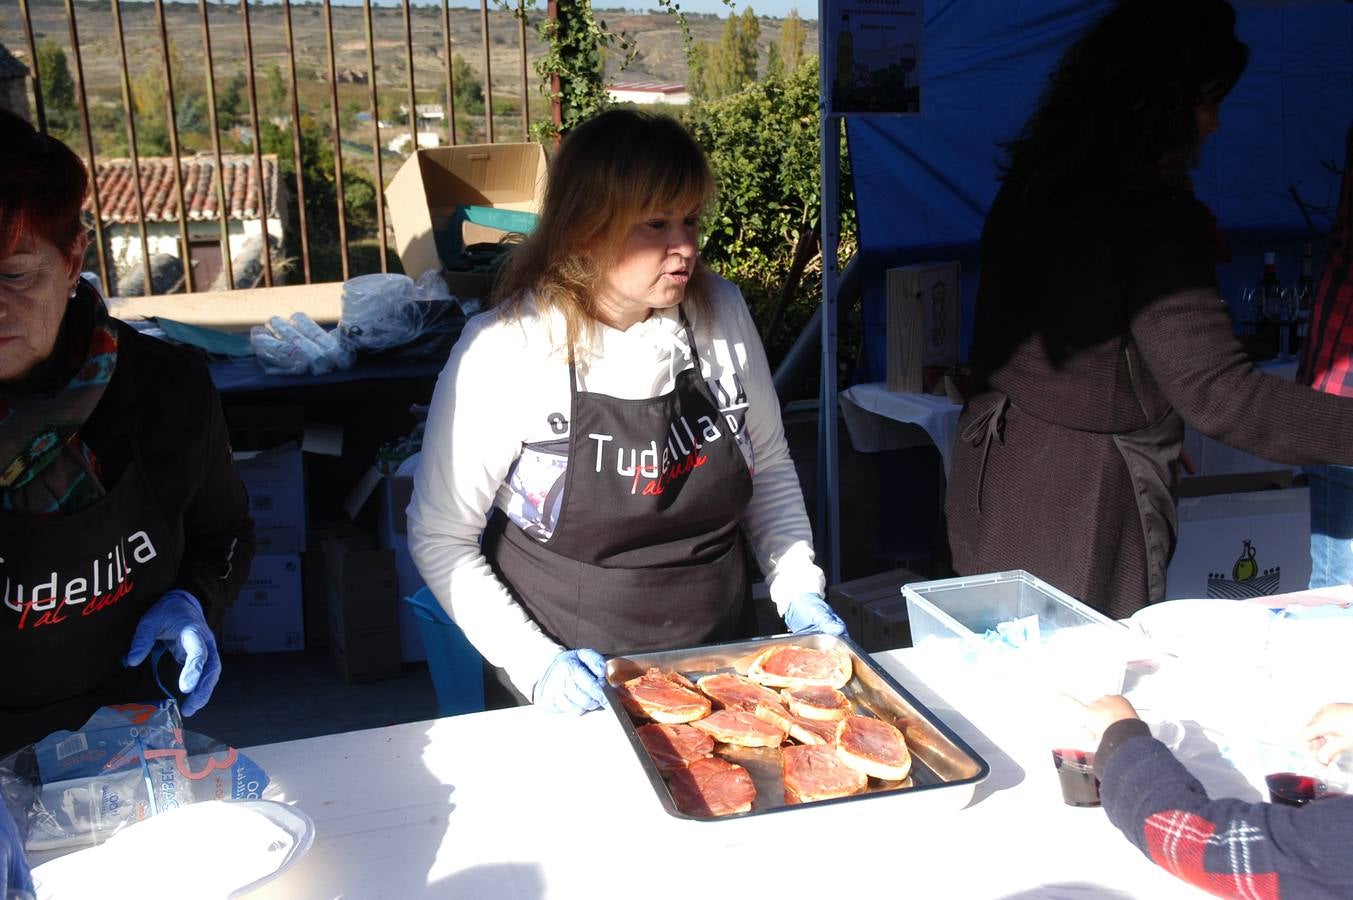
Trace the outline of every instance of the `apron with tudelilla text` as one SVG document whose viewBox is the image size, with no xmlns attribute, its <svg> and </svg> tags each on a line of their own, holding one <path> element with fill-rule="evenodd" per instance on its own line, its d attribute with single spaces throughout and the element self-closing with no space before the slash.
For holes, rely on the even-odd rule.
<svg viewBox="0 0 1353 900">
<path fill-rule="evenodd" d="M 184 539 L 181 526 L 169 527 L 136 453 L 112 491 L 90 506 L 73 513 L 51 517 L 32 517 L 0 510 L 0 658 L 5 659 L 6 683 L 0 694 L 0 743 L 11 748 L 39 739 L 57 728 L 77 729 L 97 707 L 114 703 L 153 701 L 160 696 L 146 664 L 130 670 L 121 665 L 141 616 L 174 584 Z"/>
<path fill-rule="evenodd" d="M 704 378 L 692 330 L 682 314 L 693 365 L 677 374 L 672 391 L 648 400 L 630 400 L 579 390 L 574 360 L 570 353 L 570 432 L 562 492 L 547 540 L 527 533 L 496 510 L 484 535 L 484 552 L 497 575 L 547 634 L 567 648 L 591 648 L 605 654 L 680 648 L 750 635 L 749 573 L 739 525 L 752 494 L 752 481 L 735 435 L 739 420 L 722 414 Z"/>
</svg>

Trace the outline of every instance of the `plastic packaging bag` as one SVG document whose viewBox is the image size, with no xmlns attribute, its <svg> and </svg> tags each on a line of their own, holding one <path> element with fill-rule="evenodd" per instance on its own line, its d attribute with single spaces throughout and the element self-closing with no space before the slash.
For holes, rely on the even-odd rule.
<svg viewBox="0 0 1353 900">
<path fill-rule="evenodd" d="M 0 760 L 0 797 L 8 804 L 30 851 L 99 844 L 130 824 L 192 802 L 211 799 L 259 799 L 269 780 L 260 768 L 233 748 L 183 729 L 177 703 L 167 699 L 157 704 L 125 704 L 99 709 L 78 732 L 59 731 Z"/>
<path fill-rule="evenodd" d="M 392 274 L 371 274 L 356 277 L 344 283 L 342 298 L 342 312 L 339 327 L 340 340 L 346 347 L 358 350 L 380 350 L 409 343 L 420 334 L 423 326 L 423 314 L 418 302 L 418 288 L 408 276 Z"/>
<path fill-rule="evenodd" d="M 291 315 L 290 323 L 298 332 L 318 346 L 335 368 L 345 370 L 351 368 L 355 360 L 355 353 L 352 349 L 342 346 L 334 334 L 326 331 L 304 312 L 296 312 Z"/>
</svg>

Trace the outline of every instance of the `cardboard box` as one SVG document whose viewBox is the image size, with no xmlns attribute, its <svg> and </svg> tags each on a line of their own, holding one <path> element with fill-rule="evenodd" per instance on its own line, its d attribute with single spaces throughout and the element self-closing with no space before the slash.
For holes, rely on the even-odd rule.
<svg viewBox="0 0 1353 900">
<path fill-rule="evenodd" d="M 960 267 L 957 261 L 919 264 L 889 269 L 886 273 L 887 315 L 887 389 L 899 392 L 921 392 L 924 388 L 922 369 L 957 365 L 960 361 L 961 314 L 960 309 Z"/>
<path fill-rule="evenodd" d="M 401 654 L 404 662 L 424 661 L 427 657 L 416 616 L 412 607 L 401 601 L 417 593 L 426 584 L 410 555 L 407 531 L 407 508 L 413 491 L 413 478 L 409 476 L 386 476 L 380 485 L 377 515 L 377 546 L 393 551 L 397 591 Z"/>
<path fill-rule="evenodd" d="M 309 522 L 307 529 L 307 547 L 302 556 L 302 586 L 304 617 L 308 646 L 315 648 L 330 646 L 325 543 L 331 537 L 339 538 L 347 545 L 369 548 L 375 548 L 375 540 L 347 518 Z"/>
<path fill-rule="evenodd" d="M 301 650 L 305 648 L 300 557 L 295 553 L 257 555 L 253 560 L 249 576 L 237 599 L 225 612 L 220 629 L 220 649 L 226 653 L 254 653 Z"/>
<path fill-rule="evenodd" d="M 328 611 L 332 654 L 346 680 L 351 683 L 377 680 L 402 675 L 393 551 L 363 548 L 358 541 L 330 536 L 324 543 Z"/>
<path fill-rule="evenodd" d="M 234 455 L 236 467 L 247 489 L 250 500 L 250 512 L 255 525 L 258 554 L 298 553 L 306 549 L 306 514 L 302 452 L 298 444 L 290 442 L 266 451 L 237 451 Z"/>
<path fill-rule="evenodd" d="M 419 150 L 403 164 L 385 191 L 398 255 L 405 272 L 415 280 L 428 270 L 454 266 L 454 259 L 446 259 L 447 252 L 439 252 L 439 236 L 444 251 L 454 252 L 472 243 L 493 242 L 493 233 L 506 234 L 505 230 L 488 228 L 462 219 L 464 207 L 485 207 L 514 212 L 537 213 L 546 175 L 546 159 L 543 147 L 535 143 L 502 143 L 482 145 L 460 145 Z M 486 296 L 492 284 L 492 274 L 448 272 L 446 279 L 452 295 L 466 299 Z"/>
<path fill-rule="evenodd" d="M 1309 488 L 1301 487 L 1186 497 L 1179 500 L 1179 540 L 1167 574 L 1167 599 L 1218 597 L 1241 598 L 1264 596 L 1306 589 L 1310 575 Z"/>
</svg>

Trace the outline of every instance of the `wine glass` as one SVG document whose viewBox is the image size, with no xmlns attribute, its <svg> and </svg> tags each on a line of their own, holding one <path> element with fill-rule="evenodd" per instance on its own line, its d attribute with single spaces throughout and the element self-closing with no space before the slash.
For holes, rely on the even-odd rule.
<svg viewBox="0 0 1353 900">
<path fill-rule="evenodd" d="M 1264 317 L 1264 301 L 1265 287 L 1260 285 L 1250 285 L 1243 289 L 1239 300 L 1233 310 L 1233 316 L 1242 336 L 1248 336 L 1254 333 L 1256 324 Z"/>
</svg>

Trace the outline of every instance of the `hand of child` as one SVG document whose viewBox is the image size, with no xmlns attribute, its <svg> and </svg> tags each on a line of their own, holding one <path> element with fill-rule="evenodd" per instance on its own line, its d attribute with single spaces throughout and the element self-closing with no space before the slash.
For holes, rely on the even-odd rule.
<svg viewBox="0 0 1353 900">
<path fill-rule="evenodd" d="M 1301 735 L 1319 762 L 1324 765 L 1329 765 L 1342 753 L 1353 748 L 1353 703 L 1331 703 L 1321 708 L 1307 725 Z"/>
<path fill-rule="evenodd" d="M 1106 695 L 1085 706 L 1084 725 L 1093 735 L 1097 743 L 1109 726 L 1120 720 L 1139 718 L 1135 709 L 1127 699 L 1120 695 Z"/>
</svg>

